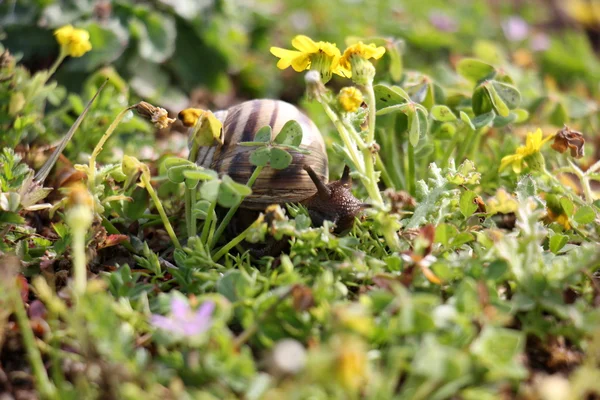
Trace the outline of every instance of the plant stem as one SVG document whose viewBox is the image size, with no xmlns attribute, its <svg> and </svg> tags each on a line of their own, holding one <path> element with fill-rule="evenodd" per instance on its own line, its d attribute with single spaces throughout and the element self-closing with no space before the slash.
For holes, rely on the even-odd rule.
<svg viewBox="0 0 600 400">
<path fill-rule="evenodd" d="M 195 206 L 196 200 L 197 191 L 197 187 L 194 188 L 189 190 L 190 204 L 189 209 L 190 207 L 189 215 L 190 213 L 190 227 L 191 235 L 189 235 L 189 237 L 196 236 L 197 232 L 197 220 L 193 214 L 193 207 Z"/>
<path fill-rule="evenodd" d="M 188 237 L 189 238 L 191 238 L 194 234 L 192 230 L 191 223 L 192 216 L 191 215 L 192 211 L 191 200 L 191 191 L 190 189 L 186 187 L 184 193 L 185 215 L 185 220 Z"/>
<path fill-rule="evenodd" d="M 416 184 L 415 169 L 414 148 L 412 144 L 408 143 L 408 172 L 407 183 L 408 191 L 412 197 L 415 195 Z"/>
<path fill-rule="evenodd" d="M 229 209 L 228 213 L 226 215 L 219 225 L 210 243 L 210 249 L 214 248 L 214 247 L 220 238 L 223 232 L 231 220 L 233 216 L 245 198 L 241 198 L 239 202 L 236 205 Z M 257 166 L 248 181 L 247 186 L 251 188 L 257 178 L 264 167 L 260 166 Z"/>
<path fill-rule="evenodd" d="M 67 51 L 62 45 L 60 51 L 59 55 L 55 61 L 47 72 L 47 77 L 44 83 L 46 82 L 53 76 L 57 69 L 67 56 Z"/>
<path fill-rule="evenodd" d="M 246 236 L 248 231 L 252 228 L 252 225 L 251 225 L 247 228 L 228 243 L 224 246 L 212 257 L 214 262 L 216 262 L 234 247 L 245 239 Z"/>
<path fill-rule="evenodd" d="M 369 84 L 364 85 L 364 91 L 366 92 L 367 96 L 365 100 L 368 107 L 369 112 L 368 119 L 368 128 L 367 142 L 368 144 L 374 141 L 375 135 L 376 111 L 376 104 L 374 92 L 372 82 L 367 83 Z"/>
<path fill-rule="evenodd" d="M 444 168 L 448 166 L 449 160 L 458 143 L 460 136 L 459 132 L 455 132 L 455 133 L 448 147 L 443 155 L 441 160 L 442 160 L 441 164 L 442 168 Z"/>
<path fill-rule="evenodd" d="M 74 284 L 74 290 L 77 296 L 81 296 L 86 292 L 87 276 L 87 270 L 85 250 L 85 239 L 87 229 L 76 226 L 75 225 L 72 229 L 72 252 L 73 262 Z"/>
<path fill-rule="evenodd" d="M 373 155 L 370 150 L 370 149 L 366 148 L 362 151 L 365 162 L 365 174 L 369 180 L 369 185 L 366 185 L 367 191 L 372 200 L 376 203 L 376 205 L 383 206 L 383 201 L 382 196 L 377 184 L 377 180 L 375 176 L 374 164 L 373 159 Z"/>
<path fill-rule="evenodd" d="M 211 227 L 213 220 L 213 215 L 215 211 L 217 200 L 215 199 L 210 205 L 207 214 L 202 231 L 201 236 L 201 242 L 205 244 L 207 244 L 208 243 L 210 227 Z"/>
<path fill-rule="evenodd" d="M 35 342 L 35 337 L 31 328 L 26 312 L 24 304 L 22 300 L 18 289 L 14 286 L 11 291 L 13 299 L 15 315 L 18 323 L 23 341 L 27 354 L 39 391 L 43 398 L 53 399 L 57 398 L 55 388 L 50 381 L 44 366 L 40 352 Z"/>
<path fill-rule="evenodd" d="M 143 165 L 143 170 L 140 179 L 151 197 L 160 216 L 167 232 L 174 244 L 177 249 L 182 249 L 181 245 L 175 233 L 163 207 L 161 202 L 153 188 L 150 181 L 150 173 L 148 167 L 145 165 Z"/>
<path fill-rule="evenodd" d="M 589 206 L 593 201 L 593 196 L 590 184 L 585 173 L 576 165 L 569 159 L 568 162 L 572 169 L 572 171 L 579 179 L 581 183 L 585 196 L 585 201 Z"/>
<path fill-rule="evenodd" d="M 341 138 L 345 145 L 347 150 L 356 170 L 362 173 L 363 171 L 363 166 L 361 162 L 355 145 L 352 141 L 349 133 L 343 123 L 335 112 L 334 112 L 326 101 L 320 101 L 326 113 L 330 119 L 334 124 L 339 133 Z"/>
<path fill-rule="evenodd" d="M 95 192 L 95 180 L 96 166 L 95 162 L 97 157 L 102 150 L 103 146 L 110 137 L 118 125 L 122 120 L 125 116 L 129 110 L 131 110 L 135 106 L 130 106 L 120 112 L 115 119 L 111 124 L 94 149 L 92 154 L 89 159 L 88 182 L 88 186 L 91 193 L 94 194 Z"/>
</svg>

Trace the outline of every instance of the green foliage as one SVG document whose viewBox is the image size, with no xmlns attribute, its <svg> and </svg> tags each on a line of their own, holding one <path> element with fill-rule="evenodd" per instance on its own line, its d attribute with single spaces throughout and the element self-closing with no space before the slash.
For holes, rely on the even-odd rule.
<svg viewBox="0 0 600 400">
<path fill-rule="evenodd" d="M 11 388 L 24 393 L 46 381 L 59 398 L 343 398 L 488 399 L 521 397 L 542 398 L 550 386 L 576 399 L 597 394 L 599 339 L 599 202 L 595 190 L 600 168 L 597 158 L 598 58 L 581 31 L 532 32 L 547 23 L 538 3 L 519 5 L 531 34 L 515 42 L 497 23 L 517 12 L 508 4 L 493 8 L 484 2 L 404 2 L 401 12 L 387 4 L 294 1 L 253 4 L 184 1 L 130 2 L 41 1 L 0 3 L 1 41 L 14 55 L 2 54 L 0 69 L 0 265 L 0 342 L 0 360 Z M 315 227 L 310 218 L 316 210 L 274 199 L 271 207 L 255 212 L 243 206 L 265 167 L 278 176 L 307 154 L 299 122 L 288 121 L 275 138 L 270 126 L 258 126 L 251 142 L 228 143 L 249 153 L 248 180 L 240 183 L 224 172 L 195 165 L 197 147 L 221 145 L 221 124 L 213 114 L 204 114 L 189 138 L 176 129 L 151 136 L 159 114 L 146 117 L 123 112 L 140 98 L 158 102 L 175 113 L 185 106 L 194 89 L 193 102 L 221 105 L 242 98 L 284 96 L 293 102 L 305 90 L 298 74 L 280 74 L 268 50 L 303 32 L 318 40 L 372 43 L 387 50 L 376 66 L 372 105 L 368 85 L 361 87 L 367 107 L 352 113 L 334 113 L 334 125 L 315 102 L 305 107 L 324 135 L 332 178 L 339 175 L 345 163 L 352 165 L 352 191 L 364 208 L 347 234 L 337 236 L 330 221 Z M 58 50 L 50 31 L 68 22 L 88 30 L 93 50 L 81 58 L 68 59 L 54 74 L 47 69 Z M 528 143 L 527 133 L 541 126 L 545 138 L 564 123 L 583 132 L 587 149 L 582 160 Z M 107 86 L 101 91 L 46 182 L 35 182 L 34 173 L 45 161 L 44 147 L 58 143 L 108 77 Z M 88 233 L 80 236 L 63 221 L 73 207 L 82 205 L 94 218 Z M 73 266 L 82 253 L 88 276 L 85 290 L 78 292 L 71 283 Z M 521 172 L 498 169 L 504 156 L 523 155 Z M 337 76 L 321 95 L 326 104 L 335 97 L 329 90 L 351 82 Z M 540 51 L 532 47 L 535 34 L 548 34 L 548 50 Z M 124 116 L 110 140 L 97 145 L 118 115 Z M 89 163 L 89 154 L 104 147 L 96 162 Z M 89 180 L 73 194 L 68 186 Z M 40 370 L 32 362 L 36 352 L 43 362 Z M 23 341 L 28 328 L 38 337 Z M 25 305 L 26 314 L 19 317 L 16 305 Z M 184 159 L 186 143 L 193 151 Z"/>
</svg>

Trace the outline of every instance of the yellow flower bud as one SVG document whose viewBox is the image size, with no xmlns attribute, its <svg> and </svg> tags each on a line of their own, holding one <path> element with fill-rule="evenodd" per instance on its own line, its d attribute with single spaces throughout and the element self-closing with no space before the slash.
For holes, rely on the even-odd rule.
<svg viewBox="0 0 600 400">
<path fill-rule="evenodd" d="M 193 108 L 188 108 L 179 112 L 178 117 L 186 127 L 194 127 L 200 117 L 204 114 L 204 110 Z"/>
<path fill-rule="evenodd" d="M 356 112 L 359 108 L 363 102 L 363 95 L 361 91 L 355 87 L 345 87 L 340 90 L 338 97 L 338 101 L 343 110 L 347 112 Z"/>
<path fill-rule="evenodd" d="M 89 34 L 86 30 L 73 28 L 70 24 L 57 29 L 54 33 L 57 41 L 61 46 L 65 53 L 73 57 L 80 57 L 92 49 L 92 46 L 89 40 Z"/>
</svg>

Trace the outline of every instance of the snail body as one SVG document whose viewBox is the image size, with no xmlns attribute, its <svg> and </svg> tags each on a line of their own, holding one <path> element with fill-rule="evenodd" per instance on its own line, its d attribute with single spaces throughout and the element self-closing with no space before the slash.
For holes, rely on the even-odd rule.
<svg viewBox="0 0 600 400">
<path fill-rule="evenodd" d="M 353 225 L 354 217 L 366 206 L 351 194 L 351 182 L 348 167 L 339 181 L 328 183 L 328 160 L 323 137 L 313 121 L 293 105 L 279 100 L 258 99 L 245 102 L 214 114 L 223 124 L 222 144 L 200 147 L 196 161 L 198 165 L 215 170 L 221 175 L 226 173 L 236 182 L 245 184 L 257 167 L 251 164 L 249 158 L 253 148 L 237 145 L 241 142 L 253 142 L 256 132 L 264 126 L 269 125 L 272 129 L 272 140 L 277 136 L 287 121 L 294 120 L 300 125 L 303 131 L 302 141 L 300 147 L 311 152 L 305 155 L 291 150 L 292 162 L 285 169 L 277 170 L 266 165 L 252 186 L 252 194 L 244 199 L 239 209 L 262 211 L 271 204 L 302 203 L 307 207 L 314 225 L 320 225 L 326 220 L 332 221 L 336 226 L 335 231 L 340 232 L 347 230 Z"/>
</svg>

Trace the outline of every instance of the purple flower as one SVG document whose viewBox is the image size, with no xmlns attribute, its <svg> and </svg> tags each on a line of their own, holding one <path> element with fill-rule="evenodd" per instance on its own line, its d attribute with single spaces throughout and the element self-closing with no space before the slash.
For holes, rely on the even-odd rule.
<svg viewBox="0 0 600 400">
<path fill-rule="evenodd" d="M 457 31 L 458 27 L 455 19 L 443 13 L 436 11 L 434 11 L 429 14 L 429 22 L 438 30 L 442 32 L 446 32 L 451 33 Z"/>
<path fill-rule="evenodd" d="M 525 20 L 520 17 L 516 16 L 512 16 L 506 20 L 502 24 L 502 28 L 506 37 L 510 41 L 520 41 L 524 39 L 528 36 L 529 32 L 529 26 Z"/>
<path fill-rule="evenodd" d="M 215 306 L 213 302 L 204 302 L 197 310 L 193 310 L 188 303 L 180 298 L 173 297 L 171 301 L 171 312 L 169 317 L 153 314 L 151 318 L 151 324 L 156 327 L 180 336 L 184 336 L 189 337 L 198 335 L 204 332 L 210 328 L 213 322 L 211 316 Z"/>
<path fill-rule="evenodd" d="M 532 38 L 530 44 L 532 50 L 535 51 L 542 51 L 547 50 L 550 46 L 550 40 L 548 36 L 546 34 L 542 33 L 536 33 Z"/>
</svg>

